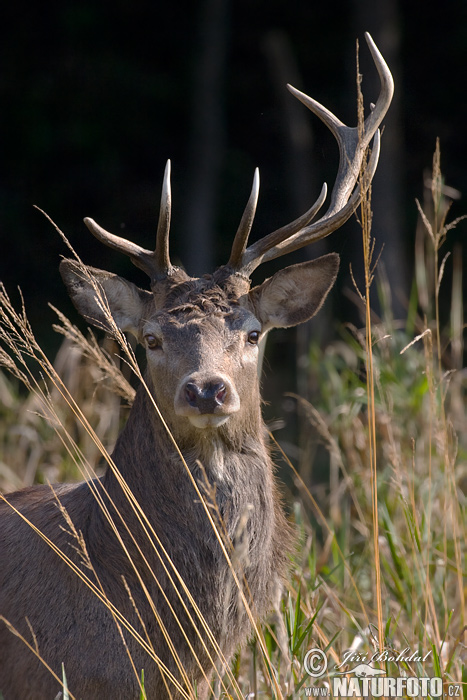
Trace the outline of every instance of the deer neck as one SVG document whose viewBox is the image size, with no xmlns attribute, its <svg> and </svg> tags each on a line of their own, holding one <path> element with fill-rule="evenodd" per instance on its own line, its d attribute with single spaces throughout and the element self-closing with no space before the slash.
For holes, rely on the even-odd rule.
<svg viewBox="0 0 467 700">
<path fill-rule="evenodd" d="M 119 437 L 112 457 L 118 469 L 132 489 L 138 490 L 139 484 L 145 484 L 143 497 L 147 494 L 153 500 L 153 489 L 147 488 L 152 476 L 157 492 L 174 483 L 188 469 L 193 474 L 199 474 L 210 482 L 229 488 L 238 477 L 236 472 L 252 462 L 262 471 L 269 471 L 271 463 L 265 437 L 266 431 L 262 420 L 258 401 L 257 409 L 240 424 L 239 420 L 213 430 L 200 430 L 189 427 L 187 431 L 181 430 L 168 418 L 163 421 L 154 406 L 153 402 L 146 389 L 140 386 L 126 424 Z M 115 476 L 109 468 L 105 479 L 106 485 L 111 486 L 115 481 Z"/>
<path fill-rule="evenodd" d="M 151 531 L 156 534 L 178 571 L 191 582 L 194 590 L 206 586 L 204 570 L 215 571 L 227 579 L 229 574 L 214 531 L 225 534 L 228 542 L 241 552 L 255 551 L 259 554 L 253 563 L 241 560 L 242 571 L 259 591 L 257 606 L 269 605 L 277 576 L 285 569 L 289 538 L 287 523 L 277 506 L 278 496 L 274 483 L 272 465 L 265 439 L 265 429 L 262 421 L 256 433 L 245 432 L 242 443 L 221 435 L 209 442 L 201 439 L 177 451 L 145 390 L 140 387 L 126 425 L 119 438 L 113 454 L 114 462 L 144 513 Z M 127 549 L 140 572 L 144 572 L 149 587 L 155 584 L 134 541 L 144 542 L 148 540 L 114 473 L 110 468 L 104 478 L 104 485 L 112 504 L 110 508 Z M 135 577 L 102 513 L 97 511 L 95 524 L 99 532 L 99 551 L 95 552 L 95 561 L 99 562 L 104 550 L 107 561 L 130 581 Z M 158 577 L 163 576 L 152 548 L 145 547 L 145 556 Z M 125 601 L 126 592 L 122 589 L 120 598 Z M 103 578 L 107 575 L 105 567 L 100 573 Z"/>
</svg>

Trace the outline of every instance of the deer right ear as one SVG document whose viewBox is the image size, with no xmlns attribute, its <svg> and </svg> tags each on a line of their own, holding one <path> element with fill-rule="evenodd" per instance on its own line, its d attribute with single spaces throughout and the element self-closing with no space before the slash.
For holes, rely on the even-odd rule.
<svg viewBox="0 0 467 700">
<path fill-rule="evenodd" d="M 130 332 L 138 336 L 139 326 L 147 300 L 151 297 L 150 293 L 140 289 L 130 282 L 119 276 L 102 270 L 82 265 L 72 260 L 62 260 L 59 270 L 72 301 L 77 310 L 88 322 L 97 327 L 109 331 L 111 327 L 108 316 L 107 307 L 120 330 Z"/>
<path fill-rule="evenodd" d="M 248 295 L 253 311 L 265 330 L 272 328 L 283 328 L 295 326 L 308 320 L 314 316 L 321 307 L 328 293 L 335 281 L 339 267 L 339 255 L 331 253 L 315 260 L 292 265 L 281 270 L 250 291 Z"/>
</svg>

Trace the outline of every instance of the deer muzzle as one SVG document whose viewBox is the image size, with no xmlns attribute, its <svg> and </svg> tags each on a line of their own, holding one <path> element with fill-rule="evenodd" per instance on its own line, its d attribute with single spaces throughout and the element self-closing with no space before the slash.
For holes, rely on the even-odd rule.
<svg viewBox="0 0 467 700">
<path fill-rule="evenodd" d="M 232 383 L 227 377 L 219 376 L 204 378 L 198 375 L 191 375 L 181 381 L 176 393 L 175 402 L 175 411 L 177 415 L 187 417 L 196 428 L 216 428 L 223 424 L 235 413 L 240 409 L 240 399 Z"/>
</svg>

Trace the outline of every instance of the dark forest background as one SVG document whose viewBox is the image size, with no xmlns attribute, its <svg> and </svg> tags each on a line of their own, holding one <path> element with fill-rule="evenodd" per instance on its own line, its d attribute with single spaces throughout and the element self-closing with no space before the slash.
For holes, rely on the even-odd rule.
<svg viewBox="0 0 467 700">
<path fill-rule="evenodd" d="M 165 159 L 172 158 L 173 213 L 171 254 L 193 274 L 204 273 L 227 260 L 231 242 L 249 194 L 255 165 L 261 170 L 261 193 L 252 238 L 259 237 L 295 218 L 317 198 L 323 179 L 332 184 L 338 163 L 337 146 L 322 124 L 286 91 L 286 81 L 308 92 L 350 125 L 356 124 L 355 41 L 358 37 L 366 108 L 377 98 L 379 85 L 363 35 L 369 30 L 394 73 L 397 91 L 385 125 L 380 164 L 373 188 L 373 230 L 391 286 L 395 314 L 403 316 L 413 277 L 413 253 L 417 214 L 414 197 L 423 198 L 423 176 L 430 169 L 436 138 L 440 138 L 443 170 L 448 184 L 463 195 L 453 203 L 452 217 L 467 213 L 467 5 L 464 0 L 443 1 L 350 0 L 285 2 L 281 0 L 211 0 L 165 3 L 142 0 L 105 2 L 66 0 L 30 3 L 19 1 L 2 5 L 0 29 L 0 237 L 0 278 L 14 298 L 20 284 L 32 326 L 51 353 L 61 340 L 50 329 L 56 315 L 46 306 L 49 301 L 76 319 L 58 273 L 59 258 L 68 252 L 54 228 L 32 205 L 37 204 L 61 227 L 86 263 L 115 271 L 144 286 L 147 280 L 131 264 L 95 241 L 81 222 L 84 215 L 148 248 L 153 245 Z M 316 332 L 329 335 L 339 320 L 355 319 L 355 310 L 344 289 L 351 287 L 349 262 L 360 282 L 361 239 L 357 224 L 350 222 L 321 245 L 288 257 L 288 263 L 335 249 L 342 257 L 341 277 Z M 276 335 L 280 355 L 295 337 L 288 331 Z M 467 227 L 464 221 L 449 237 L 461 240 Z M 258 275 L 269 275 L 275 268 L 273 264 Z M 449 269 L 445 284 L 449 293 Z"/>
</svg>

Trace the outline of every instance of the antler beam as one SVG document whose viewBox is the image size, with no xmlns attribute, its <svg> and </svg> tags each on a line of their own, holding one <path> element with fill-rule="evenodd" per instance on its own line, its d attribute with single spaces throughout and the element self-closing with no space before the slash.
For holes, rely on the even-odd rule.
<svg viewBox="0 0 467 700">
<path fill-rule="evenodd" d="M 344 224 L 356 209 L 361 199 L 360 186 L 358 182 L 366 152 L 373 138 L 371 153 L 363 181 L 365 190 L 369 187 L 377 167 L 380 147 L 380 136 L 379 127 L 391 103 L 394 87 L 392 76 L 388 67 L 370 35 L 366 32 L 365 37 L 381 81 L 380 95 L 364 123 L 358 127 L 348 127 L 326 108 L 310 97 L 289 85 L 288 90 L 326 124 L 337 141 L 340 155 L 338 172 L 327 211 L 317 222 L 311 223 L 326 199 L 327 187 L 324 183 L 319 197 L 309 210 L 297 219 L 247 247 L 248 239 L 253 223 L 259 191 L 259 173 L 256 169 L 251 193 L 234 240 L 231 253 L 227 267 L 248 277 L 261 263 L 281 256 L 324 238 Z M 93 235 L 105 245 L 130 257 L 134 264 L 148 274 L 153 282 L 164 279 L 176 270 L 171 264 L 169 254 L 169 236 L 171 213 L 170 163 L 168 159 L 164 176 L 155 250 L 150 251 L 105 230 L 92 219 L 86 218 L 84 222 Z"/>
<path fill-rule="evenodd" d="M 357 208 L 361 198 L 360 188 L 358 182 L 360 172 L 366 151 L 373 138 L 373 144 L 363 187 L 368 188 L 375 173 L 379 157 L 380 141 L 379 127 L 391 103 L 394 87 L 392 76 L 388 67 L 370 35 L 366 32 L 365 37 L 380 77 L 381 89 L 377 102 L 362 127 L 348 127 L 326 108 L 310 97 L 289 85 L 287 89 L 327 125 L 337 141 L 340 154 L 338 174 L 332 191 L 330 205 L 326 213 L 316 222 L 310 223 L 325 201 L 327 189 L 325 184 L 319 197 L 310 210 L 297 220 L 269 234 L 247 248 L 245 239 L 241 256 L 231 257 L 229 264 L 243 274 L 249 276 L 261 263 L 281 256 L 324 238 L 344 224 Z"/>
</svg>

